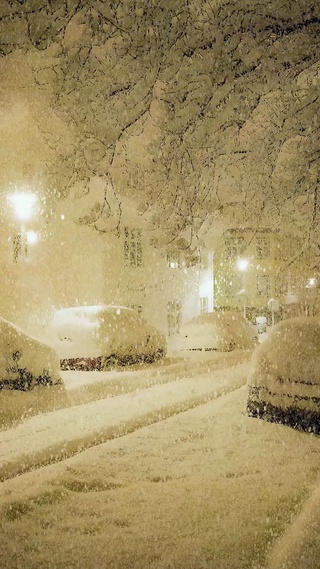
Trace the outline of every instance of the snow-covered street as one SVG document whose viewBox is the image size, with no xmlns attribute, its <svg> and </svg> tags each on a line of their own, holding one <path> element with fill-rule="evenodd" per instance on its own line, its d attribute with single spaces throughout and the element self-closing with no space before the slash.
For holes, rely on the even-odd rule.
<svg viewBox="0 0 320 569">
<path fill-rule="evenodd" d="M 251 362 L 239 363 L 244 359 L 248 360 L 250 353 L 244 354 L 239 352 L 232 354 L 197 354 L 166 367 L 152 367 L 144 370 L 127 372 L 66 372 L 62 373 L 66 387 L 67 396 L 65 408 L 27 418 L 13 428 L 0 431 L 0 479 L 9 478 L 37 466 L 60 460 L 83 450 L 183 411 L 217 397 L 246 383 Z M 20 400 L 26 396 L 22 391 L 19 395 Z M 89 389 L 89 396 L 84 396 Z M 77 380 L 80 391 L 76 387 Z M 46 393 L 50 395 L 50 387 Z M 71 395 L 68 399 L 68 391 Z"/>
<path fill-rule="evenodd" d="M 164 569 L 246 569 L 319 569 L 320 550 L 317 538 L 320 521 L 319 511 L 320 437 L 247 417 L 245 412 L 247 391 L 244 384 L 249 364 L 245 362 L 239 365 L 161 384 L 32 417 L 16 426 L 1 432 L 2 475 L 14 477 L 1 482 L 2 553 L 0 567 L 14 569 L 57 568 Z M 31 471 L 15 476 L 19 463 Z M 63 449 L 72 456 L 61 461 Z M 31 469 L 51 460 L 54 464 Z"/>
</svg>

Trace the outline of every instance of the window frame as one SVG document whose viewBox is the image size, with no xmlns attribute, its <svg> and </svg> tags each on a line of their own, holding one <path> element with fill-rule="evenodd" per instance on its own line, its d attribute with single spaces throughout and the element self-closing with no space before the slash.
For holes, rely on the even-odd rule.
<svg viewBox="0 0 320 569">
<path fill-rule="evenodd" d="M 125 225 L 124 230 L 124 263 L 125 267 L 137 268 L 142 266 L 142 230 L 139 228 L 131 228 Z"/>
</svg>

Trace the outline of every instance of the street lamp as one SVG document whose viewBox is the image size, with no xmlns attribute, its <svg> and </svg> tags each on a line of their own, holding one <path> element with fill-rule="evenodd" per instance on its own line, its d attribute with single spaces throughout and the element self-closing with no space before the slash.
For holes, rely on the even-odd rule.
<svg viewBox="0 0 320 569">
<path fill-rule="evenodd" d="M 245 320 L 246 318 L 246 295 L 245 278 L 245 274 L 247 269 L 249 265 L 249 259 L 239 258 L 237 261 L 237 267 L 240 272 L 242 272 L 242 288 L 240 292 L 238 293 L 243 295 L 243 313 Z"/>
<path fill-rule="evenodd" d="M 27 192 L 18 192 L 9 196 L 9 200 L 14 208 L 14 212 L 15 216 L 19 221 L 24 222 L 29 220 L 33 217 L 34 211 L 34 207 L 37 201 L 37 197 L 35 194 Z"/>
<path fill-rule="evenodd" d="M 316 295 L 317 283 L 317 279 L 313 277 L 308 279 L 306 287 L 306 303 L 305 310 L 306 316 L 314 315 L 314 304 Z"/>
<path fill-rule="evenodd" d="M 28 192 L 17 192 L 8 196 L 8 199 L 13 208 L 15 218 L 21 222 L 21 226 L 20 233 L 15 234 L 13 241 L 13 253 L 14 261 L 17 262 L 18 256 L 22 254 L 22 248 L 26 257 L 28 253 L 28 244 L 35 243 L 37 239 L 37 234 L 33 231 L 25 231 L 25 226 L 23 222 L 29 221 L 34 216 L 34 209 L 37 201 L 37 197 L 34 193 Z"/>
<path fill-rule="evenodd" d="M 308 281 L 308 285 L 307 283 L 306 288 L 313 288 L 316 284 L 316 279 L 314 278 L 309 278 Z"/>
</svg>

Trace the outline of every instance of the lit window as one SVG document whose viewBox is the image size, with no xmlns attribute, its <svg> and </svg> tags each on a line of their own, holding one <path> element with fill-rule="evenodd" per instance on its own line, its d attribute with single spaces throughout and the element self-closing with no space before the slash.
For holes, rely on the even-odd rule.
<svg viewBox="0 0 320 569">
<path fill-rule="evenodd" d="M 136 267 L 142 266 L 142 256 L 141 229 L 130 229 L 126 226 L 124 229 L 124 234 L 125 238 L 124 243 L 124 254 L 125 266 Z"/>
<path fill-rule="evenodd" d="M 180 258 L 178 253 L 174 252 L 175 253 L 171 252 L 167 254 L 167 265 L 169 268 L 174 269 L 180 268 L 181 264 L 180 263 Z"/>
</svg>

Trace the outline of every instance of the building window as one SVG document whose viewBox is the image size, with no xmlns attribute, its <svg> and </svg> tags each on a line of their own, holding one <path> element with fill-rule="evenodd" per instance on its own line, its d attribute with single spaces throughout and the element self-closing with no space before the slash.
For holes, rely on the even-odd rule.
<svg viewBox="0 0 320 569">
<path fill-rule="evenodd" d="M 180 301 L 170 301 L 167 305 L 167 314 L 168 328 L 168 332 L 169 336 L 176 335 L 179 331 L 181 319 L 181 305 Z"/>
<path fill-rule="evenodd" d="M 305 288 L 305 280 L 303 277 L 294 275 L 293 277 L 291 274 L 290 279 L 290 283 L 292 292 L 296 293 L 296 294 L 304 290 Z"/>
<path fill-rule="evenodd" d="M 236 296 L 240 291 L 242 288 L 242 278 L 237 274 L 233 274 L 235 275 L 231 275 L 225 279 L 225 296 L 228 298 L 232 298 Z"/>
<path fill-rule="evenodd" d="M 226 258 L 229 259 L 234 259 L 242 254 L 244 250 L 245 246 L 245 242 L 243 237 L 230 237 L 225 239 L 225 248 Z"/>
<path fill-rule="evenodd" d="M 142 266 L 142 256 L 141 229 L 131 229 L 125 226 L 124 231 L 124 238 L 125 236 L 124 245 L 124 252 L 125 266 L 136 267 Z"/>
<path fill-rule="evenodd" d="M 276 275 L 274 279 L 274 294 L 276 298 L 282 297 L 287 291 L 288 287 L 288 280 L 286 276 L 280 275 Z"/>
<path fill-rule="evenodd" d="M 180 255 L 176 252 L 169 252 L 167 255 L 167 266 L 172 269 L 176 269 L 181 267 Z"/>
<path fill-rule="evenodd" d="M 277 261 L 281 261 L 282 259 L 281 245 L 280 242 L 276 242 L 274 246 L 274 259 Z"/>
<path fill-rule="evenodd" d="M 298 239 L 284 238 L 279 247 L 279 259 L 285 263 L 288 263 L 294 260 L 298 256 L 300 251 L 302 247 L 302 242 Z"/>
<path fill-rule="evenodd" d="M 256 242 L 256 253 L 257 259 L 261 260 L 270 258 L 270 241 L 269 237 L 257 237 Z"/>
<path fill-rule="evenodd" d="M 200 300 L 200 314 L 208 313 L 208 297 L 201 297 Z"/>
<path fill-rule="evenodd" d="M 257 278 L 257 296 L 259 297 L 268 298 L 270 295 L 270 277 L 267 275 L 258 275 Z"/>
</svg>

